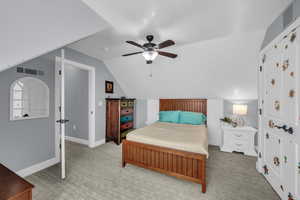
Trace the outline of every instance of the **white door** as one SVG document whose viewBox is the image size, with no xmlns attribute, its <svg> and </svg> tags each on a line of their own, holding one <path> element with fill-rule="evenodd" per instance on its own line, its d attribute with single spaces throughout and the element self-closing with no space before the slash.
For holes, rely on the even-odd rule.
<svg viewBox="0 0 300 200">
<path fill-rule="evenodd" d="M 61 50 L 61 58 L 56 60 L 56 65 L 55 70 L 56 76 L 55 74 L 56 80 L 56 86 L 55 90 L 56 102 L 56 108 L 59 112 L 56 112 L 56 134 L 59 135 L 59 139 L 58 143 L 60 147 L 59 149 L 59 153 L 61 168 L 61 179 L 65 179 L 66 175 L 65 162 L 65 123 L 69 121 L 65 119 L 65 67 L 64 50 Z"/>
<path fill-rule="evenodd" d="M 298 30 L 295 29 L 286 34 L 286 37 L 277 38 L 271 45 L 262 52 L 261 57 L 259 73 L 259 99 L 260 113 L 259 120 L 260 126 L 258 170 L 264 173 L 266 178 L 281 197 L 283 199 L 294 198 L 300 195 L 300 183 L 299 154 L 298 150 L 299 146 L 299 91 L 299 84 L 300 54 L 299 50 L 300 44 L 299 35 L 297 35 Z"/>
</svg>

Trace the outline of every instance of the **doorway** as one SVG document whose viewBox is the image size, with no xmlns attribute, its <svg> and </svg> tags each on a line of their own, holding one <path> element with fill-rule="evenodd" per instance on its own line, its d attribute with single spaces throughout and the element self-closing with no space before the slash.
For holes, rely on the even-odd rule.
<svg viewBox="0 0 300 200">
<path fill-rule="evenodd" d="M 86 145 L 92 148 L 95 146 L 95 68 L 91 66 L 86 65 L 76 62 L 70 60 L 64 59 L 64 51 L 62 51 L 62 57 L 56 57 L 55 72 L 55 116 L 56 152 L 56 156 L 60 158 L 61 164 L 62 179 L 65 179 L 65 140 L 67 140 Z"/>
</svg>

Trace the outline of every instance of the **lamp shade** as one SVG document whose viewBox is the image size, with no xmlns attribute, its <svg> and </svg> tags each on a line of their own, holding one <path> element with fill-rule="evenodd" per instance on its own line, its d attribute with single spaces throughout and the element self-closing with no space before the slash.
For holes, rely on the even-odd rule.
<svg viewBox="0 0 300 200">
<path fill-rule="evenodd" d="M 236 115 L 246 115 L 247 113 L 247 105 L 235 104 L 233 106 L 233 114 Z"/>
<path fill-rule="evenodd" d="M 145 60 L 150 61 L 152 61 L 157 57 L 158 53 L 157 51 L 152 50 L 150 51 L 144 51 L 143 54 L 142 54 L 145 59 Z"/>
</svg>

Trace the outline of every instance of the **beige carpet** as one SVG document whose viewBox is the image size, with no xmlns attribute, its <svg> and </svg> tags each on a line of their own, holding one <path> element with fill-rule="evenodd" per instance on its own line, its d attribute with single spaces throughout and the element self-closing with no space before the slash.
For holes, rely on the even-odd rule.
<svg viewBox="0 0 300 200">
<path fill-rule="evenodd" d="M 121 147 L 111 143 L 106 144 L 94 149 L 90 149 L 81 145 L 71 143 L 66 144 L 67 154 L 67 180 L 61 181 L 59 177 L 59 165 L 47 169 L 37 173 L 26 179 L 36 186 L 33 193 L 33 200 L 121 200 L 224 200 L 278 200 L 279 198 L 260 174 L 256 171 L 255 166 L 256 158 L 235 154 L 221 152 L 215 147 L 209 147 L 210 157 L 207 164 L 207 194 L 201 193 L 200 185 L 171 177 L 155 172 L 136 167 L 128 164 L 125 169 L 121 168 Z"/>
</svg>

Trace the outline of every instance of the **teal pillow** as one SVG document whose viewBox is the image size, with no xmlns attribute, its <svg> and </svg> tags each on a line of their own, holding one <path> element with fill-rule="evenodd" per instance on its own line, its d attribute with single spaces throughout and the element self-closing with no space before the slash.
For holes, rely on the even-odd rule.
<svg viewBox="0 0 300 200">
<path fill-rule="evenodd" d="M 180 111 L 160 111 L 159 114 L 159 121 L 162 122 L 177 123 L 179 122 L 179 115 Z"/>
<path fill-rule="evenodd" d="M 201 125 L 205 124 L 206 120 L 206 116 L 202 113 L 190 112 L 186 112 L 182 111 L 181 113 L 180 111 L 179 119 L 179 123 L 182 124 L 200 125 Z"/>
</svg>

